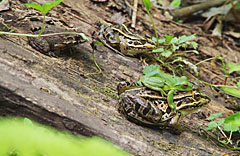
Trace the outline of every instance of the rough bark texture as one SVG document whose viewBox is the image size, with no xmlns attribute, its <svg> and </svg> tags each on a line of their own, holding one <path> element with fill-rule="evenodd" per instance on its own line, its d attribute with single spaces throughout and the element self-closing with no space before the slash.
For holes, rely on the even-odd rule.
<svg viewBox="0 0 240 156">
<path fill-rule="evenodd" d="M 60 129 L 69 130 L 75 133 L 89 136 L 98 135 L 118 145 L 133 154 L 142 156 L 151 155 L 199 155 L 203 156 L 208 155 L 221 155 L 219 154 L 229 151 L 214 144 L 198 134 L 197 127 L 200 126 L 206 127 L 207 122 L 206 118 L 209 114 L 220 111 L 228 115 L 232 112 L 224 107 L 224 104 L 221 99 L 216 99 L 209 88 L 202 89 L 212 98 L 212 102 L 206 107 L 195 113 L 185 118 L 181 123 L 186 126 L 182 135 L 175 135 L 170 133 L 166 130 L 151 129 L 137 125 L 128 121 L 117 112 L 117 100 L 116 87 L 119 81 L 126 80 L 136 81 L 141 77 L 142 65 L 138 58 L 126 57 L 120 56 L 102 45 L 95 53 L 96 60 L 103 70 L 103 74 L 88 74 L 98 72 L 96 67 L 92 58 L 92 50 L 90 44 L 93 32 L 97 30 L 96 22 L 104 20 L 110 21 L 113 14 L 117 12 L 112 1 L 108 3 L 108 10 L 106 3 L 100 4 L 96 4 L 90 1 L 66 0 L 49 12 L 47 20 L 51 19 L 61 26 L 73 27 L 82 32 L 90 39 L 90 42 L 81 44 L 74 47 L 74 55 L 70 56 L 55 58 L 46 56 L 34 50 L 28 45 L 27 38 L 11 36 L 0 36 L 0 114 L 3 116 L 24 116 Z M 228 49 L 222 46 L 222 40 L 215 38 L 208 38 L 197 28 L 189 28 L 189 26 L 179 26 L 167 20 L 162 19 L 158 19 L 159 10 L 155 10 L 154 15 L 157 27 L 161 28 L 159 34 L 173 34 L 177 32 L 187 35 L 198 32 L 200 45 L 199 49 L 201 56 L 191 57 L 192 60 L 204 59 L 209 57 L 218 56 L 220 52 L 223 57 L 228 56 L 226 61 L 239 62 L 240 56 L 233 48 L 231 54 Z M 29 21 L 29 17 L 42 17 L 38 12 L 23 6 L 20 1 L 11 1 L 11 10 L 4 12 L 2 18 L 8 25 L 12 27 L 18 32 L 30 32 L 30 26 L 35 22 Z M 209 64 L 203 63 L 199 68 L 200 74 L 199 78 L 213 83 L 222 81 L 222 73 L 213 69 Z M 137 17 L 138 21 L 137 25 L 140 31 L 147 27 L 146 31 L 150 33 L 154 31 L 149 29 L 151 24 L 147 15 L 141 8 Z M 215 39 L 215 43 L 210 41 Z"/>
</svg>

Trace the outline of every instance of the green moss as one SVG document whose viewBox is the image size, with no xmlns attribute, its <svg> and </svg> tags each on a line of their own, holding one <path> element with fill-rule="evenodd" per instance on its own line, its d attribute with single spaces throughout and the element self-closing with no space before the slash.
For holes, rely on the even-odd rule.
<svg viewBox="0 0 240 156">
<path fill-rule="evenodd" d="M 103 94 L 112 97 L 110 98 L 118 99 L 118 95 L 117 95 L 116 91 L 115 91 L 110 88 L 105 86 L 99 87 L 95 84 L 90 85 L 87 87 L 90 87 L 92 90 L 97 91 Z"/>
</svg>

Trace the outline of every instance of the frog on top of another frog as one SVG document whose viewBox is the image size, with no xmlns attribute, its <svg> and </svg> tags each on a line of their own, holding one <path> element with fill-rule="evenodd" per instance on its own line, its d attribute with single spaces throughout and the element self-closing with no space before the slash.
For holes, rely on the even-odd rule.
<svg viewBox="0 0 240 156">
<path fill-rule="evenodd" d="M 177 123 L 181 120 L 187 115 L 195 111 L 196 111 L 202 107 L 207 105 L 211 100 L 208 96 L 204 94 L 197 91 L 196 89 L 188 91 L 176 91 L 176 94 L 174 94 L 173 101 L 176 106 L 176 111 L 174 112 L 170 106 L 167 100 L 167 96 L 163 96 L 160 91 L 156 91 L 149 88 L 143 86 L 139 86 L 134 83 L 124 82 L 120 82 L 117 87 L 118 93 L 120 97 L 118 106 L 119 108 L 119 112 L 123 114 L 129 120 L 141 125 L 148 126 L 157 126 L 163 128 L 171 127 L 175 133 L 179 134 L 181 131 L 180 125 Z"/>
</svg>

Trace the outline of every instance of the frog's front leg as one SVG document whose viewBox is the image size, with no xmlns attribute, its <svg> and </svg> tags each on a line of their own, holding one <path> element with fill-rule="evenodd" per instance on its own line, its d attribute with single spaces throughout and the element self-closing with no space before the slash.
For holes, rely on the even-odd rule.
<svg viewBox="0 0 240 156">
<path fill-rule="evenodd" d="M 128 46 L 126 42 L 122 39 L 121 41 L 120 39 L 119 45 L 121 53 L 121 55 L 132 56 L 133 56 L 135 55 L 130 52 L 128 52 Z"/>
<path fill-rule="evenodd" d="M 171 133 L 177 134 L 181 134 L 182 130 L 183 132 L 182 127 L 179 123 L 179 121 L 181 117 L 181 113 L 177 113 L 173 118 L 172 117 L 169 123 L 168 122 L 168 127 Z"/>
<path fill-rule="evenodd" d="M 49 56 L 49 51 L 51 50 L 51 46 L 48 42 L 44 37 L 34 38 L 36 37 L 28 37 L 29 42 L 30 46 L 34 48 L 36 50 L 44 54 L 48 54 Z"/>
<path fill-rule="evenodd" d="M 168 94 L 167 100 L 169 105 L 172 109 L 175 114 L 176 111 L 176 106 L 173 101 L 173 97 L 175 93 L 175 90 L 173 89 L 169 91 Z"/>
</svg>

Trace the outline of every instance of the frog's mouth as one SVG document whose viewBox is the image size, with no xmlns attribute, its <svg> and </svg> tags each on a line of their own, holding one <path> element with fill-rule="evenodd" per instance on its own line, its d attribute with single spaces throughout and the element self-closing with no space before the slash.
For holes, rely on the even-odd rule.
<svg viewBox="0 0 240 156">
<path fill-rule="evenodd" d="M 207 95 L 200 93 L 195 92 L 192 97 L 187 97 L 183 100 L 181 101 L 181 105 L 178 105 L 177 103 L 177 110 L 181 113 L 181 117 L 183 117 L 195 111 L 208 104 L 211 100 Z"/>
</svg>

